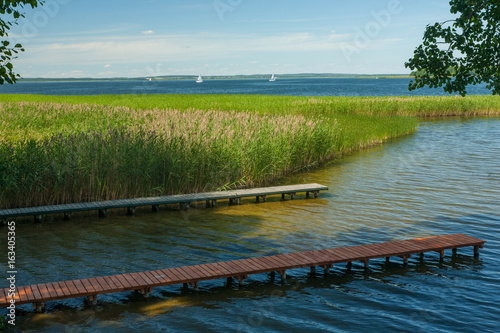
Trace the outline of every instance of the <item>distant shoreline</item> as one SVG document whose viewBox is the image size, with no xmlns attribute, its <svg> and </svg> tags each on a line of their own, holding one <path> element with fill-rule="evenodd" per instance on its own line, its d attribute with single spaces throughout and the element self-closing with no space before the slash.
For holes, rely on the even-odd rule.
<svg viewBox="0 0 500 333">
<path fill-rule="evenodd" d="M 281 74 L 276 74 L 277 79 L 302 79 L 325 78 L 346 78 L 369 79 L 412 78 L 412 76 L 404 74 Z M 146 77 L 118 77 L 116 78 L 23 78 L 18 81 L 21 82 L 74 82 L 103 81 L 137 81 L 146 80 Z M 220 75 L 212 76 L 203 76 L 204 80 L 243 80 L 247 79 L 264 80 L 268 80 L 270 76 L 262 74 L 257 74 L 255 75 L 233 75 L 224 76 Z M 170 76 L 163 76 L 149 77 L 154 81 L 190 80 L 195 80 L 198 75 L 172 75 Z"/>
</svg>

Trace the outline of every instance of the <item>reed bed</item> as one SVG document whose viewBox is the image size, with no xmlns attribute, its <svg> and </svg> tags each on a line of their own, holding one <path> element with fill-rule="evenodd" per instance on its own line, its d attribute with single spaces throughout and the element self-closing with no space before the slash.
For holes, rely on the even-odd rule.
<svg viewBox="0 0 500 333">
<path fill-rule="evenodd" d="M 345 132 L 334 119 L 319 116 L 311 118 L 300 115 L 267 115 L 245 112 L 211 110 L 139 109 L 94 105 L 19 102 L 15 103 L 0 103 L 0 207 L 9 208 L 55 204 L 205 191 L 235 187 L 264 185 L 288 173 L 322 163 L 355 146 L 345 143 Z"/>
<path fill-rule="evenodd" d="M 227 110 L 251 112 L 257 112 L 261 114 L 277 114 L 281 115 L 298 114 L 309 116 L 320 115 L 334 117 L 345 115 L 413 116 L 429 117 L 450 116 L 500 115 L 500 96 L 493 96 L 473 95 L 464 97 L 458 96 L 423 96 L 415 97 L 411 96 L 387 97 L 310 97 L 288 96 L 244 95 L 185 95 L 179 94 L 151 95 L 137 94 L 135 95 L 62 96 L 18 95 L 0 95 L 0 101 L 11 102 L 52 102 L 76 104 L 97 104 L 111 106 L 123 106 L 138 109 L 169 108 L 184 110 L 192 108 L 206 110 Z"/>
</svg>

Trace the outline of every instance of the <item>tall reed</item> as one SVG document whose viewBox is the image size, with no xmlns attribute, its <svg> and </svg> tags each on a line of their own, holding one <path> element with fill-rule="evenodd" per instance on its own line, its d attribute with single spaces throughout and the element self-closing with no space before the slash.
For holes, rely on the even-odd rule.
<svg viewBox="0 0 500 333">
<path fill-rule="evenodd" d="M 245 112 L 159 109 L 139 110 L 121 107 L 31 103 L 0 103 L 2 140 L 0 144 L 0 207 L 6 208 L 170 194 L 206 191 L 233 186 L 256 186 L 266 184 L 287 173 L 331 159 L 343 149 L 343 133 L 335 120 L 322 117 L 308 118 L 301 115 L 261 115 Z"/>
</svg>

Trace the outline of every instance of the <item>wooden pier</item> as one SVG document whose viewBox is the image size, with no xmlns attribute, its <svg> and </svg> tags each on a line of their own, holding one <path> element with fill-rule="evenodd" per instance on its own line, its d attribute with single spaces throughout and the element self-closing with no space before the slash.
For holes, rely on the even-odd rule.
<svg viewBox="0 0 500 333">
<path fill-rule="evenodd" d="M 33 303 L 34 309 L 38 312 L 42 311 L 46 302 L 70 298 L 85 297 L 88 305 L 96 305 L 98 295 L 103 294 L 136 290 L 141 292 L 146 298 L 152 291 L 154 287 L 179 284 L 190 285 L 197 291 L 199 282 L 209 280 L 225 278 L 230 280 L 235 279 L 241 284 L 251 274 L 270 273 L 274 276 L 276 271 L 285 282 L 287 269 L 310 267 L 313 273 L 318 266 L 328 273 L 334 264 L 347 263 L 347 269 L 351 269 L 353 261 L 361 261 L 368 270 L 370 259 L 385 258 L 388 262 L 391 257 L 401 257 L 403 266 L 407 266 L 409 257 L 420 252 L 422 260 L 424 252 L 438 252 L 442 261 L 446 250 L 450 249 L 455 252 L 457 248 L 473 246 L 476 257 L 486 241 L 461 234 L 447 235 L 354 246 L 336 248 L 237 260 L 149 271 L 83 279 L 46 283 L 16 287 L 14 295 L 10 296 L 12 291 L 8 288 L 0 289 L 0 307 L 7 307 L 13 302 L 17 305 L 28 303 Z"/>
<path fill-rule="evenodd" d="M 128 199 L 124 199 L 68 204 L 23 208 L 0 210 L 0 223 L 9 218 L 23 216 L 34 216 L 35 222 L 41 222 L 42 215 L 51 214 L 64 214 L 64 218 L 70 218 L 71 214 L 75 212 L 90 211 L 98 211 L 100 217 L 105 217 L 108 209 L 126 208 L 129 215 L 134 214 L 136 207 L 147 206 L 151 206 L 153 212 L 158 212 L 160 205 L 175 204 L 179 204 L 180 209 L 187 209 L 192 202 L 205 202 L 207 207 L 215 207 L 218 200 L 229 199 L 229 204 L 239 204 L 244 197 L 256 197 L 256 201 L 266 201 L 267 196 L 281 194 L 282 199 L 289 198 L 294 199 L 297 193 L 305 192 L 307 198 L 312 194 L 316 199 L 319 192 L 328 190 L 327 186 L 313 183 L 313 184 L 292 185 L 247 189 L 199 193 Z"/>
</svg>

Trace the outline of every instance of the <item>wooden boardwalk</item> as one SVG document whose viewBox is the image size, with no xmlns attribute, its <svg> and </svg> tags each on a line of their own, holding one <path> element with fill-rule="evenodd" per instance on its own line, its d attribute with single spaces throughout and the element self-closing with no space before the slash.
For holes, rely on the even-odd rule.
<svg viewBox="0 0 500 333">
<path fill-rule="evenodd" d="M 242 197 L 256 197 L 257 203 L 261 200 L 266 201 L 267 196 L 281 194 L 284 200 L 287 194 L 293 200 L 296 193 L 305 192 L 307 197 L 312 193 L 316 199 L 318 192 L 328 190 L 327 186 L 313 183 L 313 184 L 292 185 L 247 189 L 199 193 L 152 197 L 129 199 L 124 199 L 68 204 L 0 210 L 0 222 L 9 218 L 23 216 L 34 216 L 36 222 L 40 222 L 42 215 L 51 214 L 63 214 L 66 218 L 70 217 L 72 213 L 86 211 L 99 211 L 99 216 L 104 217 L 109 209 L 126 208 L 128 214 L 134 214 L 136 207 L 147 206 L 151 206 L 153 211 L 157 212 L 160 205 L 173 204 L 179 204 L 181 209 L 187 209 L 192 202 L 206 202 L 206 207 L 212 207 L 216 206 L 218 200 L 229 199 L 229 202 L 239 204 Z"/>
<path fill-rule="evenodd" d="M 12 300 L 17 305 L 32 302 L 36 311 L 42 311 L 45 302 L 70 298 L 86 297 L 86 302 L 90 305 L 96 305 L 97 295 L 102 294 L 138 290 L 146 296 L 156 287 L 178 284 L 189 284 L 197 290 L 200 281 L 224 278 L 230 279 L 234 278 L 242 284 L 249 274 L 267 273 L 279 273 L 283 282 L 286 278 L 286 271 L 290 269 L 310 267 L 313 272 L 317 266 L 322 267 L 326 274 L 334 263 L 347 263 L 347 269 L 351 268 L 353 261 L 362 261 L 367 269 L 369 260 L 379 258 L 402 257 L 404 266 L 408 265 L 408 259 L 414 254 L 435 251 L 439 253 L 442 261 L 445 250 L 473 246 L 475 257 L 486 241 L 461 234 L 448 235 L 355 246 L 328 249 L 237 260 L 173 268 L 92 278 L 46 283 L 16 287 L 14 297 L 9 297 L 9 288 L 0 289 L 0 307 L 8 307 Z"/>
</svg>

